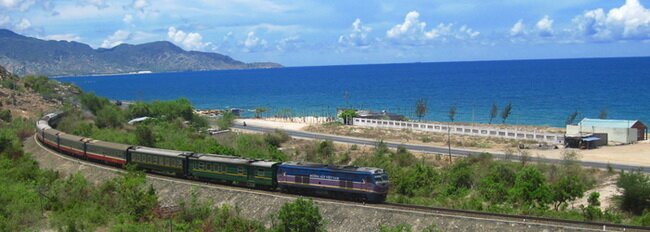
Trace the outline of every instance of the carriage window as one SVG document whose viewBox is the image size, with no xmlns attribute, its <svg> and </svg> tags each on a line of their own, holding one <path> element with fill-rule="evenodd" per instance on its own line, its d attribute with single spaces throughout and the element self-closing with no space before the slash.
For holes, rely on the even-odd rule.
<svg viewBox="0 0 650 232">
<path fill-rule="evenodd" d="M 264 176 L 265 172 L 265 170 L 263 169 L 258 169 L 257 171 L 257 175 L 260 176 Z"/>
<path fill-rule="evenodd" d="M 244 173 L 244 168 L 242 167 L 238 167 L 237 169 L 238 173 Z"/>
</svg>

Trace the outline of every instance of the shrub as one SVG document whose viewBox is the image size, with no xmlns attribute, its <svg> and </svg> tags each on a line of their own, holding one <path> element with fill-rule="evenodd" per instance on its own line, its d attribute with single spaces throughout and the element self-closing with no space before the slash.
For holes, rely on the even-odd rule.
<svg viewBox="0 0 650 232">
<path fill-rule="evenodd" d="M 7 109 L 8 110 L 4 110 L 0 111 L 0 120 L 7 122 L 11 122 L 12 120 L 12 118 L 11 111 Z"/>
<path fill-rule="evenodd" d="M 94 114 L 97 115 L 98 111 L 112 104 L 110 102 L 107 98 L 97 96 L 93 93 L 85 93 L 80 96 L 80 101 L 83 106 Z"/>
<path fill-rule="evenodd" d="M 113 128 L 117 128 L 121 127 L 124 120 L 123 116 L 120 110 L 116 107 L 112 106 L 108 106 L 101 109 L 96 113 L 95 124 L 100 128 L 106 128 L 108 127 Z"/>
<path fill-rule="evenodd" d="M 155 137 L 151 128 L 145 125 L 138 125 L 135 132 L 137 144 L 139 145 L 153 147 L 155 143 Z"/>
<path fill-rule="evenodd" d="M 323 219 L 320 214 L 318 206 L 315 205 L 311 199 L 306 200 L 306 199 L 299 197 L 294 202 L 286 203 L 282 206 L 277 215 L 278 223 L 276 226 L 276 231 L 295 232 L 308 232 L 325 231 Z"/>
<path fill-rule="evenodd" d="M 265 141 L 270 145 L 276 147 L 280 147 L 281 144 L 290 140 L 290 136 L 285 132 L 277 129 L 272 132 L 268 133 L 267 132 L 264 136 Z"/>
<path fill-rule="evenodd" d="M 546 183 L 544 176 L 538 169 L 534 167 L 527 166 L 518 171 L 514 187 L 510 190 L 510 194 L 513 199 L 513 201 L 523 203 L 524 206 L 543 208 L 552 200 L 552 194 L 549 187 Z"/>
<path fill-rule="evenodd" d="M 217 120 L 217 124 L 219 128 L 220 129 L 225 130 L 230 128 L 234 122 L 235 116 L 233 113 L 228 111 L 229 112 L 224 112 L 222 116 L 218 119 Z"/>
<path fill-rule="evenodd" d="M 650 210 L 650 178 L 643 173 L 639 171 L 635 171 L 627 173 L 622 172 L 617 183 L 617 186 L 622 189 L 622 195 L 619 196 L 620 200 L 620 204 L 621 209 L 631 212 L 638 215 L 642 214 L 646 210 Z"/>
</svg>

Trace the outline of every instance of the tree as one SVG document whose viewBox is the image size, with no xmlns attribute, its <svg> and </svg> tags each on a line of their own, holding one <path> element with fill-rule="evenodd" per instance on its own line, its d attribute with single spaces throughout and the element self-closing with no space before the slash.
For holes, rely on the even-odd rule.
<svg viewBox="0 0 650 232">
<path fill-rule="evenodd" d="M 546 182 L 545 178 L 541 171 L 534 167 L 527 166 L 519 170 L 513 188 L 509 191 L 513 201 L 523 203 L 525 206 L 543 208 L 552 200 L 552 194 L 550 189 Z"/>
<path fill-rule="evenodd" d="M 512 110 L 512 104 L 510 103 L 508 103 L 503 110 L 501 116 L 503 125 L 505 123 L 507 119 L 510 115 Z"/>
<path fill-rule="evenodd" d="M 569 115 L 565 123 L 565 125 L 572 125 L 579 114 L 579 113 L 577 110 L 575 111 Z"/>
<path fill-rule="evenodd" d="M 136 135 L 136 141 L 138 145 L 153 147 L 155 142 L 155 137 L 153 132 L 150 127 L 142 125 L 137 126 L 135 133 Z"/>
<path fill-rule="evenodd" d="M 602 108 L 599 114 L 599 119 L 607 119 L 608 117 L 608 111 L 607 107 L 603 107 L 605 108 Z"/>
<path fill-rule="evenodd" d="M 419 118 L 420 122 L 423 116 L 424 117 L 426 115 L 428 108 L 426 99 L 421 98 L 416 101 L 416 107 L 415 112 L 416 116 Z"/>
<path fill-rule="evenodd" d="M 152 115 L 149 105 L 143 102 L 135 102 L 137 103 L 130 104 L 128 107 L 128 112 L 130 119 L 141 117 L 150 116 Z"/>
<path fill-rule="evenodd" d="M 496 117 L 498 113 L 498 109 L 496 103 L 493 103 L 490 111 L 489 118 L 489 124 L 491 124 L 491 122 L 492 122 L 495 117 L 496 119 Z"/>
<path fill-rule="evenodd" d="M 310 232 L 325 231 L 322 215 L 321 217 L 318 206 L 315 205 L 311 199 L 307 200 L 299 196 L 294 202 L 285 203 L 278 212 L 278 217 L 279 223 L 276 227 L 278 231 L 289 232 Z"/>
<path fill-rule="evenodd" d="M 351 125 L 352 123 L 352 119 L 357 116 L 356 110 L 352 109 L 346 109 L 341 112 L 339 116 L 339 117 L 343 119 L 345 125 Z"/>
<path fill-rule="evenodd" d="M 93 93 L 86 93 L 81 95 L 80 100 L 83 106 L 94 114 L 97 115 L 98 111 L 107 106 L 111 104 L 110 101 L 106 98 L 100 97 L 96 95 Z"/>
<path fill-rule="evenodd" d="M 572 201 L 578 198 L 583 196 L 586 187 L 579 178 L 575 175 L 566 175 L 551 187 L 552 189 L 554 205 L 554 209 L 557 211 L 561 205 L 569 201 Z"/>
<path fill-rule="evenodd" d="M 600 203 L 599 199 L 600 195 L 599 192 L 593 192 L 589 195 L 588 200 L 588 206 L 585 208 L 583 208 L 583 214 L 586 219 L 590 220 L 594 220 L 600 218 L 603 214 L 599 207 Z"/>
<path fill-rule="evenodd" d="M 264 112 L 265 113 L 267 110 L 268 109 L 263 107 L 259 107 L 255 109 L 255 116 L 256 118 L 260 118 Z"/>
<path fill-rule="evenodd" d="M 449 111 L 448 115 L 451 122 L 453 122 L 455 118 L 457 108 L 456 105 L 452 105 L 449 110 Z"/>
<path fill-rule="evenodd" d="M 316 149 L 316 153 L 319 155 L 322 160 L 328 160 L 334 156 L 335 151 L 333 142 L 330 140 L 319 142 Z"/>
</svg>

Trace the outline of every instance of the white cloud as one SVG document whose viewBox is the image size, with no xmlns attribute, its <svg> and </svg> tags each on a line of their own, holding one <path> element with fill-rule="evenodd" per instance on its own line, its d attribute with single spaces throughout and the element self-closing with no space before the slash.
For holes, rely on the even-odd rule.
<svg viewBox="0 0 650 232">
<path fill-rule="evenodd" d="M 177 30 L 174 26 L 168 28 L 168 38 L 174 42 L 181 45 L 183 47 L 188 50 L 201 50 L 210 45 L 210 43 L 202 43 L 202 36 L 198 33 L 186 33 L 181 30 Z"/>
<path fill-rule="evenodd" d="M 10 17 L 5 15 L 6 16 L 0 16 L 0 26 L 4 26 L 9 24 L 11 20 L 11 18 Z"/>
<path fill-rule="evenodd" d="M 399 44 L 420 45 L 426 44 L 430 41 L 435 40 L 446 42 L 452 39 L 462 40 L 469 39 L 473 39 L 479 36 L 481 33 L 465 25 L 461 26 L 458 30 L 455 30 L 452 23 L 441 23 L 430 30 L 426 30 L 427 23 L 419 21 L 419 13 L 416 11 L 411 11 L 406 15 L 403 23 L 394 26 L 386 32 L 386 37 L 390 40 Z"/>
<path fill-rule="evenodd" d="M 515 37 L 521 36 L 524 35 L 525 31 L 524 32 L 525 27 L 522 20 L 520 19 L 514 24 L 510 30 L 510 36 Z"/>
<path fill-rule="evenodd" d="M 133 20 L 133 16 L 131 14 L 128 14 L 124 15 L 123 19 L 122 19 L 124 23 L 129 24 L 131 24 Z"/>
<path fill-rule="evenodd" d="M 131 6 L 135 9 L 141 11 L 143 11 L 145 7 L 149 6 L 148 2 L 145 0 L 134 0 Z"/>
<path fill-rule="evenodd" d="M 577 26 L 577 30 L 581 36 L 585 36 L 589 39 L 605 41 L 608 40 L 645 40 L 650 39 L 650 11 L 646 8 L 637 0 L 626 0 L 625 4 L 618 8 L 613 8 L 606 13 L 602 8 L 588 11 L 582 15 L 575 17 L 573 21 Z"/>
<path fill-rule="evenodd" d="M 32 26 L 31 22 L 27 19 L 23 18 L 20 22 L 15 25 L 15 28 L 20 31 L 22 31 L 28 29 Z"/>
<path fill-rule="evenodd" d="M 48 40 L 65 41 L 79 41 L 80 39 L 80 37 L 76 35 L 72 34 L 56 34 L 52 35 L 49 35 L 44 38 Z"/>
<path fill-rule="evenodd" d="M 244 51 L 245 52 L 255 52 L 260 51 L 265 49 L 267 45 L 267 41 L 256 36 L 254 31 L 249 31 L 251 32 L 248 32 L 246 40 L 243 41 Z"/>
<path fill-rule="evenodd" d="M 84 0 L 80 2 L 80 4 L 85 5 L 90 5 L 94 6 L 99 9 L 103 9 L 109 7 L 109 5 L 106 0 Z"/>
<path fill-rule="evenodd" d="M 0 5 L 6 8 L 13 8 L 17 6 L 21 3 L 21 0 L 0 0 Z"/>
<path fill-rule="evenodd" d="M 548 15 L 546 15 L 536 23 L 536 27 L 540 36 L 545 37 L 553 36 L 553 22 L 555 22 L 551 19 L 550 19 Z"/>
<path fill-rule="evenodd" d="M 343 46 L 350 47 L 356 47 L 365 48 L 369 46 L 370 44 L 368 40 L 368 33 L 370 33 L 372 29 L 370 27 L 364 26 L 358 17 L 352 24 L 352 28 L 351 32 L 347 35 L 343 35 L 339 36 L 338 43 Z"/>
<path fill-rule="evenodd" d="M 303 40 L 298 36 L 289 36 L 291 37 L 284 38 L 277 42 L 276 47 L 279 51 L 291 51 L 300 49 L 303 45 L 305 41 Z"/>
<path fill-rule="evenodd" d="M 111 48 L 123 43 L 124 43 L 124 41 L 128 39 L 130 35 L 130 32 L 122 30 L 117 30 L 114 34 L 110 36 L 105 40 L 104 40 L 100 46 L 100 47 L 105 48 Z"/>
</svg>

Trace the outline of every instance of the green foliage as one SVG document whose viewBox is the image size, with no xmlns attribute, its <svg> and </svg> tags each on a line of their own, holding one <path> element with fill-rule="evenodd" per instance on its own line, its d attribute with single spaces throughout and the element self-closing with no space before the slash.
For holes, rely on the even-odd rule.
<svg viewBox="0 0 650 232">
<path fill-rule="evenodd" d="M 617 183 L 617 186 L 622 189 L 622 195 L 619 196 L 620 202 L 620 208 L 638 215 L 641 215 L 645 211 L 650 209 L 650 177 L 649 177 L 640 171 L 627 172 L 629 173 L 623 172 L 621 173 Z"/>
<path fill-rule="evenodd" d="M 405 167 L 410 166 L 416 163 L 417 161 L 414 155 L 411 153 L 405 148 L 401 146 L 400 145 L 395 153 L 391 153 L 390 157 L 393 161 L 398 167 Z"/>
<path fill-rule="evenodd" d="M 566 122 L 565 120 L 565 125 L 572 125 L 579 114 L 579 113 L 577 110 L 573 112 L 568 116 Z"/>
<path fill-rule="evenodd" d="M 522 168 L 517 174 L 514 186 L 510 191 L 510 195 L 513 197 L 513 201 L 521 203 L 526 207 L 544 208 L 552 199 L 552 194 L 548 185 L 547 184 L 543 174 L 536 168 L 527 166 Z"/>
<path fill-rule="evenodd" d="M 122 114 L 121 110 L 114 106 L 105 106 L 96 112 L 95 124 L 100 128 L 117 128 L 121 127 L 125 120 Z"/>
<path fill-rule="evenodd" d="M 388 226 L 380 225 L 379 231 L 382 232 L 411 232 L 413 227 L 407 224 L 397 224 L 399 225 L 392 226 Z"/>
<path fill-rule="evenodd" d="M 187 98 L 181 98 L 176 100 L 170 101 L 157 101 L 150 103 L 151 117 L 155 117 L 160 118 L 166 120 L 172 120 L 180 117 L 188 121 L 192 120 L 193 114 L 193 109 L 191 103 Z"/>
<path fill-rule="evenodd" d="M 129 105 L 127 110 L 127 114 L 129 119 L 139 118 L 140 117 L 153 116 L 152 111 L 150 105 L 143 102 L 136 102 L 134 103 Z"/>
<path fill-rule="evenodd" d="M 344 123 L 342 124 L 346 125 L 350 125 L 352 124 L 352 120 L 353 118 L 358 116 L 356 112 L 356 110 L 352 109 L 345 109 L 347 110 L 343 110 L 339 115 L 339 117 L 343 119 Z"/>
<path fill-rule="evenodd" d="M 217 124 L 220 129 L 225 130 L 230 128 L 234 122 L 235 116 L 232 112 L 228 111 L 226 112 L 224 112 L 222 116 L 218 119 L 217 120 Z"/>
<path fill-rule="evenodd" d="M 56 81 L 50 80 L 45 76 L 26 76 L 24 79 L 24 86 L 38 93 L 46 99 L 53 99 L 56 95 L 55 89 L 57 85 L 58 85 Z"/>
<path fill-rule="evenodd" d="M 452 105 L 449 110 L 448 115 L 449 118 L 452 123 L 455 119 L 455 117 L 457 109 L 456 105 Z"/>
<path fill-rule="evenodd" d="M 149 126 L 144 125 L 141 125 L 137 126 L 135 131 L 136 141 L 138 145 L 144 146 L 153 147 L 155 143 L 155 136 L 153 132 Z"/>
<path fill-rule="evenodd" d="M 267 110 L 267 108 L 261 107 L 259 107 L 255 109 L 255 118 L 260 118 L 264 112 L 265 113 Z"/>
<path fill-rule="evenodd" d="M 7 109 L 5 110 L 0 111 L 0 120 L 7 122 L 11 122 L 12 120 L 12 118 L 11 111 Z"/>
<path fill-rule="evenodd" d="M 289 203 L 285 203 L 278 212 L 278 223 L 275 228 L 277 231 L 290 232 L 308 232 L 325 231 L 323 219 L 320 214 L 318 206 L 315 205 L 311 199 L 306 200 L 306 199 L 299 197 L 294 201 Z"/>
<path fill-rule="evenodd" d="M 107 98 L 100 97 L 98 96 L 93 93 L 85 93 L 80 96 L 80 100 L 83 107 L 91 112 L 96 115 L 100 110 L 112 104 L 110 102 Z"/>
<path fill-rule="evenodd" d="M 508 191 L 514 184 L 516 179 L 516 175 L 515 170 L 509 166 L 505 164 L 499 163 L 495 163 L 490 166 L 489 172 L 486 177 L 481 179 L 480 187 L 480 191 L 486 199 L 492 202 L 496 203 L 500 203 L 505 202 L 508 198 Z"/>
<path fill-rule="evenodd" d="M 428 109 L 427 104 L 427 100 L 422 98 L 416 101 L 415 113 L 416 115 L 419 119 L 421 122 L 422 116 L 423 118 L 426 114 Z"/>
<path fill-rule="evenodd" d="M 494 118 L 496 118 L 498 112 L 498 108 L 496 104 L 497 103 L 493 103 L 491 109 L 490 108 L 489 119 L 489 124 L 491 124 L 491 122 L 492 122 Z"/>
<path fill-rule="evenodd" d="M 502 122 L 504 125 L 506 121 L 511 114 L 512 108 L 512 103 L 508 103 L 504 108 L 501 114 Z"/>
<path fill-rule="evenodd" d="M 319 155 L 320 159 L 323 160 L 329 160 L 334 157 L 335 153 L 334 143 L 330 140 L 325 140 L 327 141 L 322 141 L 317 145 L 316 150 L 316 154 Z"/>
<path fill-rule="evenodd" d="M 553 195 L 554 209 L 558 210 L 561 205 L 574 200 L 580 197 L 582 197 L 586 189 L 585 185 L 577 176 L 573 175 L 565 175 L 556 183 L 551 186 L 552 191 Z"/>
<path fill-rule="evenodd" d="M 265 133 L 264 136 L 265 141 L 272 146 L 276 147 L 280 147 L 281 144 L 290 140 L 291 138 L 286 132 L 281 130 L 275 129 L 273 132 Z"/>
</svg>

